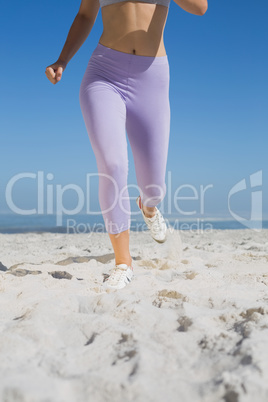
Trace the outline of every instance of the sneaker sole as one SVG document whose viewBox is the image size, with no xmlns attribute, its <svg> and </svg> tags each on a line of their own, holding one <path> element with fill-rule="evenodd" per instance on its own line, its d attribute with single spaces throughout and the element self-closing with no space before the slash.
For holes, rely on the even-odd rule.
<svg viewBox="0 0 268 402">
<path fill-rule="evenodd" d="M 160 243 L 164 243 L 167 239 L 167 235 L 163 240 L 158 240 L 154 238 L 153 238 L 156 242 Z"/>
</svg>

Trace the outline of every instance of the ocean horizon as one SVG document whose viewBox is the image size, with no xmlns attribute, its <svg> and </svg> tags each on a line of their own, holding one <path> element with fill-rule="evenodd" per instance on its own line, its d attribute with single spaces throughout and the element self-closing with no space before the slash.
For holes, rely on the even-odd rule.
<svg viewBox="0 0 268 402">
<path fill-rule="evenodd" d="M 5 213 L 7 214 L 0 214 L 0 233 L 5 234 L 35 232 L 68 233 L 79 233 L 102 232 L 106 232 L 103 219 L 101 215 L 82 214 L 56 216 L 58 215 L 22 215 Z M 164 216 L 167 226 L 177 230 L 200 230 L 206 231 L 214 229 L 224 230 L 249 229 L 268 229 L 268 220 L 256 221 L 245 221 L 245 224 L 231 218 L 215 217 L 204 217 L 188 218 L 171 215 L 168 218 Z M 130 230 L 137 231 L 146 230 L 146 225 L 141 217 L 132 217 Z"/>
</svg>

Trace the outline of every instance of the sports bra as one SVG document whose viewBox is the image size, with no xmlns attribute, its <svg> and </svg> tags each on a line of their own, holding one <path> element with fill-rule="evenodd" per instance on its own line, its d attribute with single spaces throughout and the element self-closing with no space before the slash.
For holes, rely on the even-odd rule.
<svg viewBox="0 0 268 402">
<path fill-rule="evenodd" d="M 139 3 L 140 1 L 142 2 L 154 4 L 159 4 L 165 6 L 169 8 L 170 2 L 172 0 L 137 0 Z M 128 1 L 126 0 L 99 0 L 100 6 L 100 8 L 107 5 L 124 1 Z"/>
</svg>

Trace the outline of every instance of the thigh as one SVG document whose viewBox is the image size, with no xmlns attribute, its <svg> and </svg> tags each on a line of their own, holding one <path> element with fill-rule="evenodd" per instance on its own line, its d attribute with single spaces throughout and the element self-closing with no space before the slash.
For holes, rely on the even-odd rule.
<svg viewBox="0 0 268 402">
<path fill-rule="evenodd" d="M 168 153 L 170 130 L 170 112 L 169 89 L 169 64 L 153 65 L 143 72 L 135 76 L 135 80 L 131 81 L 129 89 L 129 96 L 127 104 L 126 127 L 127 133 L 132 150 L 138 184 L 142 186 L 159 183 L 163 183 L 165 179 L 165 173 Z"/>
<path fill-rule="evenodd" d="M 112 85 L 104 79 L 102 79 L 87 70 L 80 87 L 79 97 L 81 109 L 88 134 L 94 153 L 96 157 L 99 169 L 104 170 L 110 169 L 120 161 L 121 164 L 126 163 L 128 159 L 127 152 L 126 129 L 126 107 L 124 101 L 120 95 Z"/>
</svg>

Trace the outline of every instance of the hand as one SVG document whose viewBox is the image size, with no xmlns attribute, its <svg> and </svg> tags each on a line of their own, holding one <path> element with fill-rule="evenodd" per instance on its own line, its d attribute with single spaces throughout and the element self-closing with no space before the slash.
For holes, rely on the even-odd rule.
<svg viewBox="0 0 268 402">
<path fill-rule="evenodd" d="M 54 84 L 55 84 L 61 80 L 62 74 L 65 69 L 67 65 L 66 62 L 59 60 L 52 64 L 50 66 L 46 67 L 45 73 L 48 79 Z"/>
</svg>

